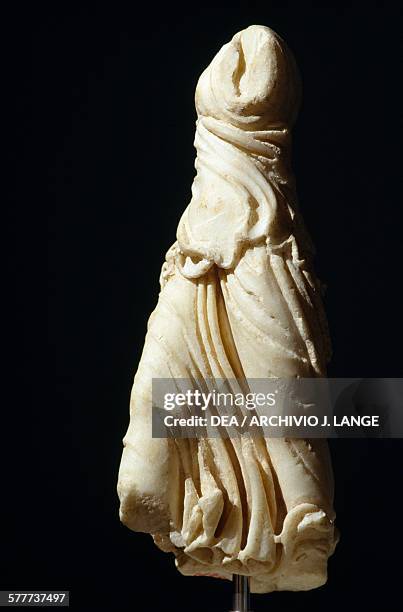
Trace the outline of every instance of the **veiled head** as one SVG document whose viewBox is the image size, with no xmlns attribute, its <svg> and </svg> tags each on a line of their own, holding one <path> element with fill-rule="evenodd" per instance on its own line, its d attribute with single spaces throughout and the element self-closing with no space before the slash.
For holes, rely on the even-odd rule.
<svg viewBox="0 0 403 612">
<path fill-rule="evenodd" d="M 198 82 L 195 99 L 198 114 L 223 120 L 239 127 L 250 130 L 265 129 L 278 125 L 292 125 L 297 113 L 300 99 L 300 82 L 295 62 L 284 41 L 268 27 L 253 25 L 234 35 L 231 41 L 222 47 L 209 66 L 202 74 Z"/>
</svg>

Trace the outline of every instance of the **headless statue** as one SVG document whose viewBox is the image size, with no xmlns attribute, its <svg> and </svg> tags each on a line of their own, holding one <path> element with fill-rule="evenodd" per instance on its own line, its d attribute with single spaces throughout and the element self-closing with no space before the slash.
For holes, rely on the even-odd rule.
<svg viewBox="0 0 403 612">
<path fill-rule="evenodd" d="M 130 406 L 130 424 L 125 438 L 118 485 L 121 521 L 132 530 L 151 533 L 158 547 L 175 555 L 177 568 L 185 575 L 207 575 L 232 579 L 233 574 L 249 575 L 252 593 L 279 590 L 306 590 L 322 585 L 327 579 L 327 561 L 335 546 L 332 473 L 326 441 L 242 436 L 195 439 L 155 438 L 151 436 L 152 378 L 221 379 L 323 377 L 331 349 L 318 284 L 311 262 L 313 249 L 299 213 L 293 176 L 290 167 L 290 131 L 298 111 L 300 88 L 296 65 L 284 42 L 268 27 L 252 26 L 236 34 L 228 44 L 224 45 L 201 76 L 196 89 L 196 175 L 192 188 L 192 198 L 178 225 L 177 240 L 169 250 L 161 271 L 159 303 L 150 318 L 141 360 L 134 381 Z"/>
</svg>

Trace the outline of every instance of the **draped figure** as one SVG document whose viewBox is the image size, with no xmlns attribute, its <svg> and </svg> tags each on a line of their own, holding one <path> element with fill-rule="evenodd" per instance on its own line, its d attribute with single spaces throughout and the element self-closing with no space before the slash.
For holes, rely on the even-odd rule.
<svg viewBox="0 0 403 612">
<path fill-rule="evenodd" d="M 331 351 L 319 284 L 312 267 L 313 248 L 299 212 L 290 161 L 291 129 L 297 113 L 300 95 L 299 77 L 292 55 L 282 40 L 268 27 L 252 26 L 237 34 L 219 51 L 196 85 L 196 175 L 192 187 L 192 198 L 179 223 L 176 241 L 167 253 L 160 277 L 161 290 L 156 308 L 150 317 L 144 348 L 133 385 L 130 406 L 130 423 L 125 438 L 118 485 L 121 519 L 130 529 L 151 533 L 158 548 L 174 554 L 180 573 L 231 578 L 234 573 L 250 576 L 252 593 L 276 590 L 305 590 L 319 586 L 327 580 L 327 561 L 335 546 L 332 472 L 325 440 L 311 440 L 239 436 L 192 439 L 151 437 L 152 378 L 204 380 L 207 388 L 216 379 L 323 377 Z"/>
</svg>

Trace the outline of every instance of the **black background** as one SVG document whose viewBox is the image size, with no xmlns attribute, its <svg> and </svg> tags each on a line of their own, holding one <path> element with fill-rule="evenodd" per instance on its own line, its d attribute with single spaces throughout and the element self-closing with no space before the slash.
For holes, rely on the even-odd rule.
<svg viewBox="0 0 403 612">
<path fill-rule="evenodd" d="M 328 373 L 335 377 L 402 377 L 402 347 L 400 149 L 398 138 L 401 18 L 399 3 L 370 3 L 247 2 L 179 7 L 169 5 L 88 7 L 57 3 L 47 10 L 19 4 L 2 20 L 7 45 L 2 79 L 9 110 L 2 116 L 12 135 L 5 149 L 12 163 L 6 231 L 3 284 L 12 284 L 2 301 L 8 308 L 3 320 L 3 350 L 8 366 L 2 394 L 3 483 L 0 588 L 70 589 L 73 610 L 228 610 L 231 606 L 231 585 L 223 581 L 179 576 L 172 559 L 155 548 L 149 535 L 133 533 L 119 524 L 116 485 L 122 438 L 127 427 L 129 392 L 144 340 L 147 319 L 156 302 L 162 256 L 174 240 L 178 218 L 189 201 L 194 169 L 194 90 L 198 76 L 224 42 L 252 22 L 271 26 L 288 42 L 296 57 L 304 83 L 303 103 L 294 133 L 294 165 L 302 211 L 317 248 L 316 271 L 327 286 L 326 305 L 335 352 Z M 309 593 L 280 593 L 253 597 L 253 610 L 339 610 L 341 606 L 357 606 L 370 610 L 400 610 L 402 525 L 400 502 L 403 446 L 401 440 L 338 440 L 331 443 L 336 481 L 336 503 L 341 540 L 329 566 L 328 585 Z"/>
</svg>

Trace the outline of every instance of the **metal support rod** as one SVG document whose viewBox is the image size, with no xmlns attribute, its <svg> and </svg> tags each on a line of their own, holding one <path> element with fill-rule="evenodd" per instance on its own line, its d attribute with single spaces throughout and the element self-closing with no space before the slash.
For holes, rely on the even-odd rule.
<svg viewBox="0 0 403 612">
<path fill-rule="evenodd" d="M 251 612 L 250 608 L 249 585 L 249 577 L 235 574 L 233 576 L 233 586 L 234 590 L 233 597 L 233 608 L 231 612 Z"/>
</svg>

